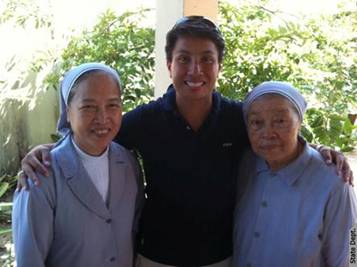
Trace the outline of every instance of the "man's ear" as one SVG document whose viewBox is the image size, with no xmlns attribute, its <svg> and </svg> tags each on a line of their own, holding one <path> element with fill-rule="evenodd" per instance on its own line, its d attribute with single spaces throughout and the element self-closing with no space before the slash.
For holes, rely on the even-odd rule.
<svg viewBox="0 0 357 267">
<path fill-rule="evenodd" d="M 166 62 L 167 68 L 169 72 L 170 78 L 172 78 L 171 72 L 172 62 L 171 60 L 166 60 Z"/>
</svg>

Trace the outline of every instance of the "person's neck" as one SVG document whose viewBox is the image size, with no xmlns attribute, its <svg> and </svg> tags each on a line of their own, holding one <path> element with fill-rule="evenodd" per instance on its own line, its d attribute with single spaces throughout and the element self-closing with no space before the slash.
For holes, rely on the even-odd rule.
<svg viewBox="0 0 357 267">
<path fill-rule="evenodd" d="M 211 110 L 212 106 L 212 97 L 208 99 L 191 100 L 193 101 L 182 100 L 178 98 L 176 98 L 176 102 L 177 108 L 182 117 L 183 117 L 193 130 L 196 131 L 201 127 L 208 115 Z"/>
</svg>

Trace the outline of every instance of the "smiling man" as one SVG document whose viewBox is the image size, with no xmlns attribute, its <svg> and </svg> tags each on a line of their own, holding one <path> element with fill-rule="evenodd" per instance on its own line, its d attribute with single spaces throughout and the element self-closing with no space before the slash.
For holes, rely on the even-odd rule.
<svg viewBox="0 0 357 267">
<path fill-rule="evenodd" d="M 222 97 L 215 89 L 216 80 L 220 70 L 224 52 L 224 40 L 215 24 L 203 17 L 195 16 L 180 19 L 167 34 L 166 45 L 167 66 L 172 82 L 166 94 L 157 100 L 137 108 L 124 116 L 122 129 L 116 141 L 127 147 L 137 150 L 142 155 L 147 185 L 146 189 L 147 199 L 142 215 L 138 262 L 143 266 L 162 266 L 161 264 L 173 266 L 229 266 L 232 252 L 232 217 L 235 200 L 235 189 L 236 168 L 239 154 L 248 144 L 241 111 L 241 104 Z"/>
</svg>

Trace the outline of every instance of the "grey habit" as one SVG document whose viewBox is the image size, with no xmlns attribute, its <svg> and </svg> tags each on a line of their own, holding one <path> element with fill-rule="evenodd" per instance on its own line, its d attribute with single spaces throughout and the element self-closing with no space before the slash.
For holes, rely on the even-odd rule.
<svg viewBox="0 0 357 267">
<path fill-rule="evenodd" d="M 34 186 L 29 179 L 30 187 L 29 191 L 23 190 L 15 193 L 13 211 L 13 235 L 15 247 L 17 267 L 72 267 L 104 267 L 108 266 L 129 267 L 133 266 L 134 250 L 134 237 L 139 213 L 143 199 L 143 184 L 139 166 L 129 151 L 114 142 L 109 145 L 109 184 L 107 201 L 105 202 L 92 182 L 77 153 L 72 143 L 70 126 L 67 120 L 66 109 L 69 94 L 75 83 L 83 74 L 93 70 L 101 70 L 112 76 L 121 88 L 119 76 L 115 70 L 101 63 L 84 63 L 67 72 L 61 84 L 61 112 L 58 125 L 58 131 L 65 136 L 51 152 L 51 177 L 40 177 L 41 186 Z"/>
<path fill-rule="evenodd" d="M 73 146 L 70 136 L 68 134 L 59 145 L 51 151 L 52 163 L 52 171 L 50 177 L 40 177 L 41 186 L 35 186 L 31 182 L 29 191 L 22 190 L 15 193 L 13 212 L 13 234 L 16 253 L 17 267 L 42 267 L 46 266 L 67 267 L 104 267 L 108 266 L 125 267 L 131 267 L 133 263 L 133 238 L 135 233 L 136 217 L 143 199 L 142 186 L 139 169 L 135 160 L 127 150 L 114 143 L 110 143 L 109 154 L 109 166 L 110 180 L 108 201 L 105 203 L 88 176 Z"/>
</svg>

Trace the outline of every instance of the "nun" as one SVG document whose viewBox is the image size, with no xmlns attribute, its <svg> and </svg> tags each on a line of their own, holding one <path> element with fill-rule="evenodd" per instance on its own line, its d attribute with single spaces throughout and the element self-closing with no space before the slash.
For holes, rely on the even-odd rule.
<svg viewBox="0 0 357 267">
<path fill-rule="evenodd" d="M 350 231 L 356 220 L 356 203 L 354 191 L 336 175 L 334 168 L 325 164 L 321 155 L 306 142 L 299 134 L 306 106 L 306 101 L 296 88 L 289 84 L 284 82 L 271 81 L 260 84 L 248 94 L 243 103 L 243 112 L 248 134 L 253 152 L 248 152 L 241 165 L 239 177 L 243 177 L 247 180 L 245 189 L 240 196 L 235 210 L 234 241 L 234 266 L 279 267 L 289 266 L 294 267 L 348 266 L 349 244 Z"/>
<path fill-rule="evenodd" d="M 137 218 L 143 199 L 142 178 L 138 164 L 130 152 L 112 141 L 119 131 L 122 117 L 121 88 L 119 76 L 115 70 L 103 64 L 97 63 L 87 63 L 78 66 L 66 73 L 60 87 L 61 112 L 57 130 L 65 135 L 51 152 L 52 165 L 49 177 L 44 177 L 39 174 L 41 186 L 35 186 L 30 179 L 29 191 L 23 190 L 15 192 L 13 210 L 13 235 L 17 267 L 42 267 L 47 266 L 66 267 L 70 266 L 83 267 L 95 267 L 104 266 L 133 267 L 134 251 L 134 242 Z"/>
</svg>

